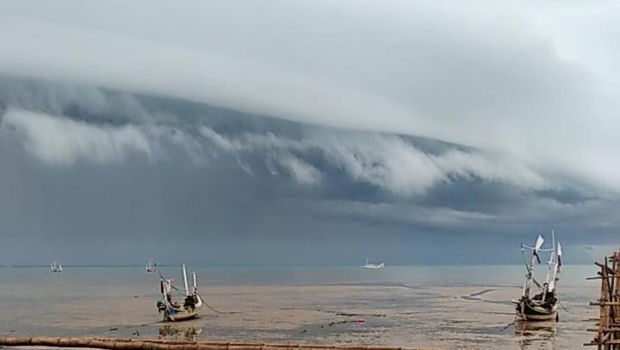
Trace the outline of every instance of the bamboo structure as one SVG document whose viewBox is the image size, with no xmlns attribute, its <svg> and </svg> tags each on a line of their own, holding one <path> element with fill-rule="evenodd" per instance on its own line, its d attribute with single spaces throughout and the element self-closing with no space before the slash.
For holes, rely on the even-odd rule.
<svg viewBox="0 0 620 350">
<path fill-rule="evenodd" d="M 598 300 L 590 303 L 590 305 L 599 307 L 599 318 L 597 321 L 597 328 L 587 329 L 591 331 L 598 333 L 591 342 L 583 345 L 590 346 L 597 346 L 597 349 L 604 350 L 620 350 L 620 250 L 611 256 L 605 258 L 603 263 L 595 263 L 600 269 L 596 277 L 591 277 L 587 279 L 601 279 L 601 294 Z"/>
<path fill-rule="evenodd" d="M 113 350 L 416 350 L 412 348 L 392 347 L 366 346 L 313 345 L 305 344 L 275 344 L 253 343 L 235 342 L 179 341 L 136 339 L 97 338 L 89 337 L 10 337 L 0 336 L 0 346 L 43 346 L 77 348 L 91 348 Z"/>
</svg>

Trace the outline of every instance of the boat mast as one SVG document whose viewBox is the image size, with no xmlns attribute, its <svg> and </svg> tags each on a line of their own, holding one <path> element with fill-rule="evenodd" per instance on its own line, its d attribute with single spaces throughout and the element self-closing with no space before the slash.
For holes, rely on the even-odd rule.
<svg viewBox="0 0 620 350">
<path fill-rule="evenodd" d="M 552 274 L 552 277 L 549 283 L 549 289 L 550 291 L 554 290 L 556 285 L 559 280 L 559 275 L 561 271 L 561 267 L 562 263 L 561 261 L 562 253 L 561 245 L 558 241 L 557 245 L 556 256 L 556 260 Z"/>
<path fill-rule="evenodd" d="M 548 270 L 545 281 L 548 285 L 550 283 L 553 272 L 553 270 L 552 270 L 555 266 L 555 259 L 556 247 L 554 230 L 551 231 L 552 235 L 552 244 L 551 253 L 549 257 L 548 264 Z"/>
<path fill-rule="evenodd" d="M 543 290 L 542 300 L 544 301 L 548 292 L 551 291 L 551 285 L 550 283 L 552 279 L 553 271 L 556 266 L 555 261 L 556 255 L 555 236 L 553 228 L 551 232 L 552 234 L 552 246 L 551 251 L 548 262 L 548 267 L 547 274 L 545 280 L 545 287 Z"/>
<path fill-rule="evenodd" d="M 190 295 L 188 285 L 187 275 L 186 270 L 185 264 L 182 264 L 183 275 L 185 291 L 186 291 L 186 296 L 188 296 Z"/>
<path fill-rule="evenodd" d="M 172 291 L 172 281 L 173 280 L 165 278 L 162 274 L 162 296 L 164 299 L 166 306 L 168 307 L 172 306 L 171 302 L 169 297 Z"/>
<path fill-rule="evenodd" d="M 193 284 L 193 293 L 195 294 L 197 293 L 197 289 L 196 274 L 193 270 L 192 272 Z"/>
<path fill-rule="evenodd" d="M 538 253 L 544 242 L 544 238 L 540 235 L 539 235 L 536 240 L 534 247 L 529 247 L 522 244 L 522 251 L 524 255 L 525 260 L 525 247 L 534 250 L 530 258 L 529 265 L 526 265 L 527 270 L 526 279 L 523 290 L 523 297 L 529 297 L 531 284 L 534 276 L 533 270 L 536 262 L 540 262 L 540 259 Z"/>
<path fill-rule="evenodd" d="M 534 257 L 533 254 L 530 260 L 529 265 L 529 266 L 526 264 L 527 273 L 526 274 L 522 294 L 523 297 L 529 297 L 530 287 L 531 281 L 533 277 L 533 273 L 532 270 L 534 262 Z M 524 257 L 524 261 L 525 259 L 525 249 L 526 248 L 522 247 L 522 253 Z"/>
</svg>

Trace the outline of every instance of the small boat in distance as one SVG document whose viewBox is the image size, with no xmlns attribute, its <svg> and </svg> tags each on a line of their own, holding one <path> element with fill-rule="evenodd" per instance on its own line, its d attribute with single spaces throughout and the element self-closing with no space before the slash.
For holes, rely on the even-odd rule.
<svg viewBox="0 0 620 350">
<path fill-rule="evenodd" d="M 379 269 L 384 268 L 384 264 L 383 262 L 379 263 L 370 263 L 369 257 L 367 257 L 366 262 L 366 264 L 361 266 L 362 268 L 367 269 Z"/>
<path fill-rule="evenodd" d="M 61 264 L 55 260 L 50 264 L 50 272 L 56 273 L 60 273 L 62 272 L 63 268 Z"/>
<path fill-rule="evenodd" d="M 150 259 L 146 265 L 145 269 L 147 273 L 152 273 L 158 271 L 158 267 L 157 262 L 156 262 L 152 259 Z"/>
<path fill-rule="evenodd" d="M 561 259 L 562 255 L 561 244 L 558 242 L 556 246 L 554 231 L 552 231 L 552 247 L 547 249 L 543 249 L 544 239 L 541 235 L 538 236 L 533 246 L 522 245 L 522 252 L 526 269 L 526 276 L 523 288 L 522 296 L 517 300 L 512 300 L 516 305 L 515 309 L 517 317 L 520 321 L 559 321 L 558 309 L 559 305 L 559 299 L 556 291 L 557 283 L 559 282 L 562 263 Z M 537 263 L 541 264 L 541 259 L 540 252 L 549 252 L 548 268 L 545 280 L 542 284 L 534 278 L 534 270 Z M 525 252 L 526 249 L 532 252 L 528 264 Z"/>
<path fill-rule="evenodd" d="M 160 313 L 163 313 L 163 321 L 179 321 L 194 318 L 198 316 L 200 310 L 204 304 L 201 298 L 198 294 L 195 272 L 192 272 L 193 282 L 193 287 L 190 293 L 188 286 L 187 273 L 185 265 L 183 263 L 182 268 L 184 287 L 184 291 L 180 290 L 172 284 L 173 280 L 165 277 L 160 273 L 161 280 L 160 283 L 160 290 L 163 300 L 157 301 L 157 308 Z M 183 304 L 178 303 L 172 299 L 172 295 L 173 291 L 180 292 L 184 292 L 185 296 L 183 300 Z"/>
</svg>

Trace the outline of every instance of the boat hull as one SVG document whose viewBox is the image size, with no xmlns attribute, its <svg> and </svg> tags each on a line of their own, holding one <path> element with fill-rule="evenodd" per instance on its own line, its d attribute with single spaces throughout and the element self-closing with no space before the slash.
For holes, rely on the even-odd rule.
<svg viewBox="0 0 620 350">
<path fill-rule="evenodd" d="M 523 298 L 519 301 L 516 307 L 517 316 L 520 320 L 525 321 L 558 321 L 559 318 L 558 313 L 558 304 L 557 302 L 551 305 L 539 305 L 532 303 L 530 299 Z"/>
<path fill-rule="evenodd" d="M 169 321 L 173 322 L 186 320 L 195 318 L 199 316 L 199 312 L 203 305 L 203 300 L 196 294 L 197 302 L 193 308 L 176 308 L 172 306 L 168 306 L 164 312 L 164 321 Z"/>
</svg>

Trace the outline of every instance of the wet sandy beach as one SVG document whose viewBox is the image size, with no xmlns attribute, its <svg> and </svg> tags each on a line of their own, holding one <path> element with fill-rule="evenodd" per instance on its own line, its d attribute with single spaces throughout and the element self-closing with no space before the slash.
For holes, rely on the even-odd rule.
<svg viewBox="0 0 620 350">
<path fill-rule="evenodd" d="M 516 286 L 417 286 L 393 283 L 354 283 L 311 285 L 271 284 L 267 285 L 245 284 L 206 286 L 199 290 L 210 306 L 223 313 L 204 308 L 199 319 L 178 323 L 162 323 L 155 307 L 158 296 L 156 288 L 149 287 L 146 294 L 142 285 L 97 286 L 83 285 L 59 295 L 65 284 L 55 282 L 54 288 L 19 291 L 20 285 L 0 288 L 0 315 L 5 321 L 0 326 L 0 333 L 7 335 L 93 336 L 116 337 L 253 341 L 334 344 L 360 344 L 420 347 L 432 349 L 557 349 L 581 348 L 592 336 L 584 330 L 592 324 L 584 320 L 596 316 L 596 310 L 586 304 L 596 293 L 596 285 L 566 286 L 562 289 L 561 321 L 557 324 L 513 325 L 514 315 L 510 300 L 519 296 L 520 288 Z"/>
</svg>

